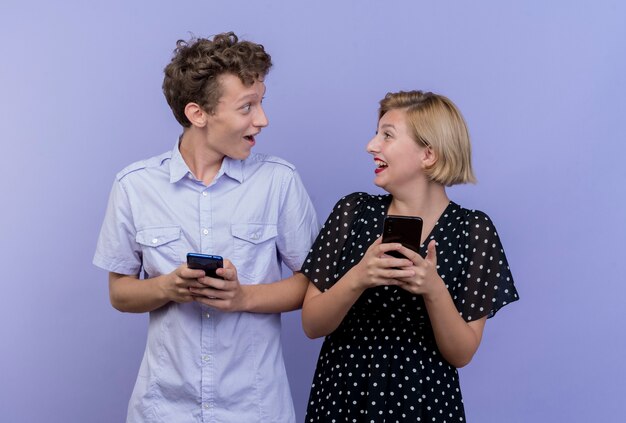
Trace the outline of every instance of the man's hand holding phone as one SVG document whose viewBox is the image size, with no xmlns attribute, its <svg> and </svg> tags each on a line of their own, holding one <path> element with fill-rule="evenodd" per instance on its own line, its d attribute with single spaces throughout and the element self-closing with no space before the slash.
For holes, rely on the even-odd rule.
<svg viewBox="0 0 626 423">
<path fill-rule="evenodd" d="M 201 288 L 204 286 L 198 279 L 204 277 L 204 271 L 197 269 L 190 269 L 186 263 L 181 265 L 172 272 L 168 274 L 159 277 L 160 282 L 159 285 L 162 292 L 166 300 L 181 303 L 185 303 L 193 301 L 195 299 L 191 292 L 191 288 Z"/>
<path fill-rule="evenodd" d="M 216 278 L 223 278 L 217 274 L 217 269 L 223 268 L 223 259 L 221 256 L 196 253 L 187 253 L 187 266 L 191 269 L 199 269 L 204 271 L 206 276 Z"/>
<path fill-rule="evenodd" d="M 236 268 L 230 261 L 219 256 L 213 256 L 191 253 L 187 255 L 188 265 L 204 270 L 206 275 L 197 279 L 201 286 L 190 287 L 189 290 L 195 301 L 223 311 L 237 311 L 244 310 L 245 296 L 238 279 Z"/>
</svg>

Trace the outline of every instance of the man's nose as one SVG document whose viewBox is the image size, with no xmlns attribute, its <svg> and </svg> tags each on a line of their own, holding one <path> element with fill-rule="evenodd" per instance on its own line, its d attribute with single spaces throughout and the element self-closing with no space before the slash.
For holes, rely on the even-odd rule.
<svg viewBox="0 0 626 423">
<path fill-rule="evenodd" d="M 268 126 L 269 122 L 262 106 L 260 104 L 258 111 L 258 112 L 255 116 L 254 123 L 253 121 L 254 126 L 260 127 L 264 127 Z"/>
</svg>

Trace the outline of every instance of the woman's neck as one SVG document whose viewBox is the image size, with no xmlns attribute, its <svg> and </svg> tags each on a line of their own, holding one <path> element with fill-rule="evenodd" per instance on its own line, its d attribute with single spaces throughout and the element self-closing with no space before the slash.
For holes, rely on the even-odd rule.
<svg viewBox="0 0 626 423">
<path fill-rule="evenodd" d="M 422 218 L 423 224 L 420 242 L 425 243 L 440 217 L 448 206 L 450 201 L 445 191 L 445 187 L 437 183 L 429 182 L 421 187 L 423 189 L 415 189 L 410 191 L 406 194 L 400 193 L 392 194 L 392 200 L 388 210 L 388 214 L 393 215 L 418 216 Z"/>
<path fill-rule="evenodd" d="M 438 183 L 429 182 L 415 189 L 397 193 L 392 193 L 392 199 L 388 213 L 391 214 L 421 216 L 422 218 L 432 216 L 438 218 L 448 205 L 450 200 L 447 196 L 444 186 Z"/>
</svg>

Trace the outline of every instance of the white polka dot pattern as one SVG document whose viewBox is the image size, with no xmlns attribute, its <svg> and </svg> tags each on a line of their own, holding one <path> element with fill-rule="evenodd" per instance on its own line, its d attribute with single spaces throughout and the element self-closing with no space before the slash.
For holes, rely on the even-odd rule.
<svg viewBox="0 0 626 423">
<path fill-rule="evenodd" d="M 397 288 L 384 286 L 366 290 L 351 309 L 337 330 L 325 338 L 319 357 L 307 409 L 306 422 L 465 422 L 465 418 L 457 371 L 439 354 L 422 297 Z M 461 316 L 467 321 L 493 316 L 499 308 L 518 299 L 506 258 L 495 229 L 488 216 L 481 212 L 466 210 L 451 201 L 427 239 L 437 240 L 438 271 L 445 283 Z M 373 196 L 366 193 L 353 193 L 340 200 L 327 220 L 311 250 L 302 270 L 321 291 L 327 290 L 361 259 L 368 247 L 382 232 L 382 223 L 391 200 L 391 196 Z M 421 253 L 425 257 L 427 247 L 422 244 Z"/>
</svg>

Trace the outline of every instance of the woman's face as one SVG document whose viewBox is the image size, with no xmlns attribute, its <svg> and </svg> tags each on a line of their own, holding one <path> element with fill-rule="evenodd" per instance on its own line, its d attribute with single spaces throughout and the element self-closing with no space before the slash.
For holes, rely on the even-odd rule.
<svg viewBox="0 0 626 423">
<path fill-rule="evenodd" d="M 418 144 L 411 136 L 407 124 L 405 111 L 401 109 L 392 109 L 384 114 L 378 124 L 377 133 L 367 145 L 367 152 L 372 154 L 376 166 L 374 184 L 390 192 L 400 189 L 405 186 L 412 184 L 424 177 L 423 168 L 423 162 L 427 148 Z"/>
</svg>

